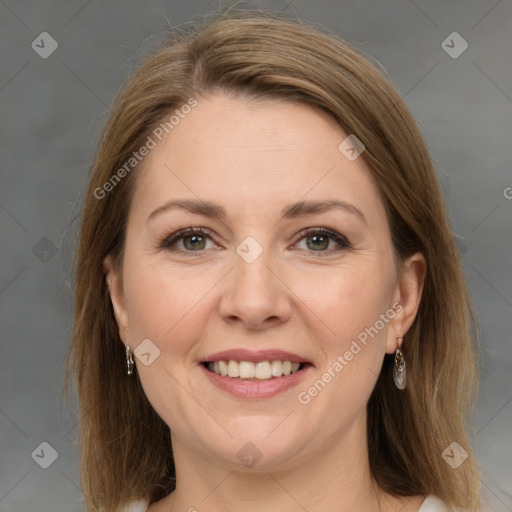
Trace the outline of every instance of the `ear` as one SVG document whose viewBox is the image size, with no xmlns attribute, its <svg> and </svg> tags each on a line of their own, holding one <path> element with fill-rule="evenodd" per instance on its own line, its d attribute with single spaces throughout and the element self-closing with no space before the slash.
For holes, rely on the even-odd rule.
<svg viewBox="0 0 512 512">
<path fill-rule="evenodd" d="M 122 277 L 119 272 L 116 271 L 110 255 L 108 255 L 103 262 L 103 267 L 105 271 L 105 277 L 107 285 L 109 289 L 110 296 L 120 336 L 125 345 L 129 345 L 129 325 L 128 316 L 125 305 Z"/>
<path fill-rule="evenodd" d="M 394 291 L 393 300 L 393 304 L 401 304 L 401 309 L 398 305 L 395 309 L 396 315 L 390 322 L 390 327 L 386 347 L 386 353 L 391 354 L 397 350 L 397 343 L 396 336 L 405 336 L 415 319 L 418 311 L 422 295 L 426 271 L 426 261 L 422 253 L 418 252 L 406 259 Z"/>
</svg>

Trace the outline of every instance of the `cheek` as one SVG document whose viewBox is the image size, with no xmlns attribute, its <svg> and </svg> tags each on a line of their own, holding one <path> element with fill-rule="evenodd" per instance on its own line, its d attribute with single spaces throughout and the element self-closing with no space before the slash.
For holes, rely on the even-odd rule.
<svg viewBox="0 0 512 512">
<path fill-rule="evenodd" d="M 336 350 L 341 350 L 361 333 L 375 324 L 388 309 L 391 305 L 390 301 L 392 296 L 392 272 L 373 258 L 362 259 L 349 263 L 338 270 L 329 272 L 321 279 L 317 279 L 314 287 L 309 280 L 304 283 L 305 287 L 299 295 L 306 295 L 308 305 L 318 316 L 317 323 L 323 322 L 329 329 L 324 332 L 331 333 L 327 338 L 331 340 L 325 348 L 329 351 Z M 383 339 L 386 330 L 379 321 L 380 333 Z"/>
<path fill-rule="evenodd" d="M 127 273 L 125 291 L 126 303 L 130 324 L 130 331 L 134 339 L 135 345 L 144 339 L 149 338 L 164 351 L 167 343 L 172 342 L 172 351 L 168 351 L 170 356 L 182 355 L 189 342 L 199 336 L 201 308 L 208 291 L 214 284 L 214 278 L 209 279 L 204 272 L 197 273 L 179 271 L 166 265 L 156 264 L 150 266 L 134 262 Z M 202 315 L 206 318 L 204 311 Z"/>
<path fill-rule="evenodd" d="M 165 264 L 146 265 L 142 262 L 137 266 L 134 261 L 126 277 L 125 293 L 130 324 L 130 330 L 135 346 L 143 340 L 149 339 L 159 348 L 158 356 L 147 366 L 140 360 L 136 360 L 137 372 L 147 398 L 155 410 L 165 422 L 184 437 L 190 434 L 190 418 L 203 417 L 205 413 L 193 398 L 201 396 L 195 388 L 195 383 L 190 370 L 194 363 L 194 348 L 204 332 L 204 323 L 212 313 L 208 309 L 207 293 L 217 281 L 203 272 L 188 273 L 171 268 Z"/>
<path fill-rule="evenodd" d="M 379 374 L 385 352 L 385 343 L 389 322 L 396 314 L 391 307 L 393 273 L 389 269 L 385 270 L 381 264 L 370 261 L 363 266 L 360 260 L 357 265 L 332 274 L 324 283 L 323 292 L 319 291 L 309 305 L 316 315 L 310 315 L 318 329 L 312 331 L 312 335 L 319 350 L 323 352 L 322 363 L 315 373 L 314 378 L 298 390 L 297 400 L 301 405 L 301 411 L 313 424 L 316 417 L 322 417 L 328 409 L 329 414 L 322 427 L 326 435 L 332 435 L 340 428 L 348 428 L 348 423 L 363 413 Z M 323 328 L 326 324 L 330 329 Z"/>
</svg>

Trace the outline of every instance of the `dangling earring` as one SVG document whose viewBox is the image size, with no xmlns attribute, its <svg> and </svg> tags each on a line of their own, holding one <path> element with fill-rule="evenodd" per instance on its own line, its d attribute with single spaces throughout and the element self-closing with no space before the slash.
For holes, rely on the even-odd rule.
<svg viewBox="0 0 512 512">
<path fill-rule="evenodd" d="M 403 337 L 397 336 L 398 347 L 395 353 L 395 356 L 393 372 L 393 376 L 395 384 L 398 389 L 403 390 L 406 386 L 406 364 L 405 359 L 403 353 L 401 349 L 403 340 Z"/>
<path fill-rule="evenodd" d="M 129 346 L 126 346 L 126 356 L 127 372 L 128 376 L 133 374 L 134 363 L 132 355 L 132 353 Z"/>
</svg>

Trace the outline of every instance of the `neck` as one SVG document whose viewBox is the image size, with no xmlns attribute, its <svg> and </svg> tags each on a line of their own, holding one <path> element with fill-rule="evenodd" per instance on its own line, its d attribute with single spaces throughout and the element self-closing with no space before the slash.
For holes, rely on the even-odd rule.
<svg viewBox="0 0 512 512">
<path fill-rule="evenodd" d="M 284 512 L 302 510 L 314 511 L 333 510 L 344 512 L 356 510 L 372 511 L 389 510 L 389 506 L 383 506 L 390 499 L 378 487 L 371 477 L 366 439 L 366 426 L 364 418 L 351 427 L 350 431 L 318 446 L 303 449 L 286 467 L 265 467 L 240 470 L 192 451 L 189 445 L 182 444 L 179 439 L 172 438 L 177 474 L 177 488 L 168 498 L 172 506 L 166 510 L 201 510 L 229 512 L 254 512 L 264 510 L 279 510 Z"/>
</svg>

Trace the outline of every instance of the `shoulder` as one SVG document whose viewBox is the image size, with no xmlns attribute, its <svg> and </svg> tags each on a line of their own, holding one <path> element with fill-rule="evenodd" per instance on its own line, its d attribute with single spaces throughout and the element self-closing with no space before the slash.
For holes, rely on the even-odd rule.
<svg viewBox="0 0 512 512">
<path fill-rule="evenodd" d="M 448 506 L 443 500 L 434 495 L 428 495 L 423 502 L 418 512 L 452 512 L 453 509 Z M 147 512 L 147 510 L 150 502 L 142 500 L 137 500 L 131 502 L 119 512 Z"/>
<path fill-rule="evenodd" d="M 418 512 L 452 512 L 453 510 L 451 507 L 438 497 L 434 495 L 428 495 L 423 502 Z"/>
<path fill-rule="evenodd" d="M 118 512 L 147 512 L 148 507 L 149 505 L 149 501 L 143 500 L 136 500 L 132 501 L 127 505 Z"/>
</svg>

